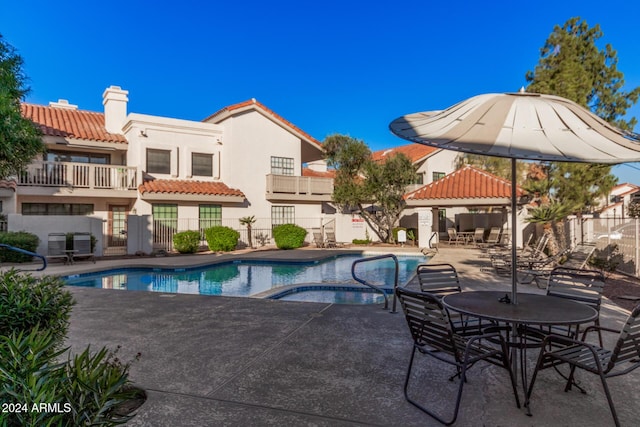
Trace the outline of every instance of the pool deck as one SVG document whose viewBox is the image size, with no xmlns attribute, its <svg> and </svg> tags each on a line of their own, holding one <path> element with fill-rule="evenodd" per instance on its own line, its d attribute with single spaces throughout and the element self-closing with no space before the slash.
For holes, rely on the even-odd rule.
<svg viewBox="0 0 640 427">
<path fill-rule="evenodd" d="M 265 299 L 117 291 L 89 288 L 70 288 L 77 302 L 73 310 L 68 342 L 74 352 L 90 345 L 94 348 L 123 346 L 119 355 L 124 361 L 141 351 L 143 357 L 131 367 L 130 379 L 148 392 L 148 399 L 128 426 L 251 426 L 274 425 L 350 426 L 363 425 L 390 426 L 436 426 L 440 424 L 405 401 L 402 389 L 412 343 L 402 313 L 391 314 L 379 305 L 361 306 L 269 300 Z M 601 386 L 595 375 L 579 375 L 588 392 L 587 396 L 575 391 L 564 393 L 564 384 L 555 373 L 544 371 L 538 380 L 532 402 L 533 417 L 528 417 L 523 409 L 516 408 L 507 378 L 503 370 L 485 364 L 474 367 L 469 373 L 456 426 L 602 426 L 614 424 Z M 212 255 L 99 261 L 95 264 L 84 262 L 69 266 L 51 265 L 46 274 L 71 274 L 123 266 L 160 266 L 183 267 L 194 264 L 207 264 L 230 257 L 308 260 L 344 252 L 339 249 L 259 252 L 242 255 Z M 443 247 L 431 262 L 449 262 L 457 267 L 464 290 L 494 289 L 510 291 L 510 280 L 479 271 L 481 260 L 476 249 Z M 640 397 L 640 371 L 608 381 L 622 425 L 635 425 L 640 417 L 640 409 L 635 403 Z M 436 394 L 436 408 L 450 407 L 457 384 L 446 381 L 452 369 L 422 356 L 420 362 L 425 383 L 424 395 L 430 390 Z M 618 328 L 629 312 L 605 301 L 601 311 L 601 324 Z M 520 286 L 521 291 L 539 293 L 544 292 L 531 286 Z M 436 385 L 432 389 L 426 388 L 432 380 Z"/>
</svg>

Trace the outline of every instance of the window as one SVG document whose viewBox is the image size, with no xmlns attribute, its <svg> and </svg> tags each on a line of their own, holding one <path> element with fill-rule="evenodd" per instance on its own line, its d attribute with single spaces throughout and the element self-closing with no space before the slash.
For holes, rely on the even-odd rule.
<svg viewBox="0 0 640 427">
<path fill-rule="evenodd" d="M 413 184 L 422 185 L 424 182 L 424 174 L 420 173 L 418 174 L 416 174 L 416 176 L 414 180 Z"/>
<path fill-rule="evenodd" d="M 82 216 L 94 214 L 94 204 L 80 204 L 46 203 L 22 203 L 22 215 L 75 215 Z"/>
<path fill-rule="evenodd" d="M 68 162 L 102 164 L 109 164 L 112 162 L 109 154 L 75 152 L 55 151 L 50 151 L 45 154 L 45 161 Z"/>
<path fill-rule="evenodd" d="M 271 158 L 271 173 L 277 175 L 283 175 L 294 176 L 294 158 L 277 157 L 273 156 Z"/>
<path fill-rule="evenodd" d="M 446 174 L 443 172 L 433 172 L 432 174 L 433 180 L 434 182 L 439 180 L 440 179 L 444 178 Z"/>
<path fill-rule="evenodd" d="M 171 153 L 169 150 L 147 149 L 146 154 L 147 157 L 146 172 L 150 173 L 171 174 Z"/>
<path fill-rule="evenodd" d="M 284 224 L 291 224 L 295 223 L 295 206 L 271 206 L 271 214 L 272 226 Z"/>
<path fill-rule="evenodd" d="M 204 230 L 211 227 L 216 226 L 222 225 L 222 210 L 221 205 L 199 205 L 199 227 L 202 235 L 204 238 Z"/>
<path fill-rule="evenodd" d="M 164 243 L 172 241 L 173 233 L 175 233 L 177 229 L 177 224 L 178 212 L 177 205 L 173 204 L 152 204 L 153 230 L 153 243 Z"/>
<path fill-rule="evenodd" d="M 196 153 L 192 153 L 192 176 L 205 176 L 209 177 L 213 176 L 213 154 Z"/>
</svg>

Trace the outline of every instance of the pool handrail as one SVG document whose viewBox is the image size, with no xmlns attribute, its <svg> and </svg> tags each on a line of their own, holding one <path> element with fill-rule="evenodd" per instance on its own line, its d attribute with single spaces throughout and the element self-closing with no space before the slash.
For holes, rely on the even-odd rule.
<svg viewBox="0 0 640 427">
<path fill-rule="evenodd" d="M 46 257 L 36 253 L 9 245 L 5 244 L 0 244 L 0 248 L 4 248 L 7 249 L 27 255 L 34 257 L 40 258 L 41 259 L 43 263 L 42 267 L 39 268 L 34 270 L 20 270 L 23 271 L 41 271 L 45 270 L 47 266 L 47 262 Z"/>
<path fill-rule="evenodd" d="M 387 310 L 388 308 L 388 297 L 385 291 L 380 287 L 367 282 L 367 281 L 358 277 L 355 272 L 356 265 L 361 263 L 379 260 L 389 258 L 393 259 L 395 266 L 394 282 L 393 291 L 395 296 L 395 291 L 398 286 L 399 270 L 399 265 L 398 260 L 396 256 L 392 254 L 384 254 L 375 256 L 363 258 L 356 260 L 352 263 L 351 272 L 353 279 L 360 283 L 373 289 L 382 294 L 384 298 L 385 302 L 384 309 Z M 391 313 L 396 313 L 396 300 L 394 297 L 393 304 L 393 308 Z"/>
</svg>

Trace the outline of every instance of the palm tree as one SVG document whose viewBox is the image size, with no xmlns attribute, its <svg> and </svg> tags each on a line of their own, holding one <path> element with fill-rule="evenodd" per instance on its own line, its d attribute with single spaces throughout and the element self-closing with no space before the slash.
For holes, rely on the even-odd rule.
<svg viewBox="0 0 640 427">
<path fill-rule="evenodd" d="M 252 226 L 256 221 L 255 217 L 253 214 L 252 216 L 248 216 L 240 218 L 239 221 L 241 225 L 245 225 L 247 227 L 248 241 L 248 246 L 253 249 L 252 238 Z"/>
</svg>

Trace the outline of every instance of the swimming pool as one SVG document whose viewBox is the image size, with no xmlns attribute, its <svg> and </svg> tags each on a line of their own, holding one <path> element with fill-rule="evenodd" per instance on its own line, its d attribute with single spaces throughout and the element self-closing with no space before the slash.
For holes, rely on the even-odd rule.
<svg viewBox="0 0 640 427">
<path fill-rule="evenodd" d="M 290 285 L 318 284 L 322 285 L 349 284 L 359 287 L 351 276 L 351 264 L 357 259 L 363 258 L 363 255 L 345 255 L 307 263 L 292 263 L 268 261 L 236 261 L 195 268 L 153 268 L 126 268 L 62 277 L 68 285 L 75 286 L 174 293 L 233 296 L 267 296 L 272 290 Z M 359 264 L 356 273 L 372 284 L 389 288 L 393 287 L 394 263 L 390 258 L 366 263 Z M 399 266 L 399 282 L 402 286 L 413 277 L 418 264 L 426 261 L 425 256 L 398 256 Z M 375 300 L 371 295 L 363 295 L 364 303 Z M 287 299 L 296 299 L 299 295 L 281 297 Z M 349 296 L 346 300 L 356 298 Z"/>
</svg>

